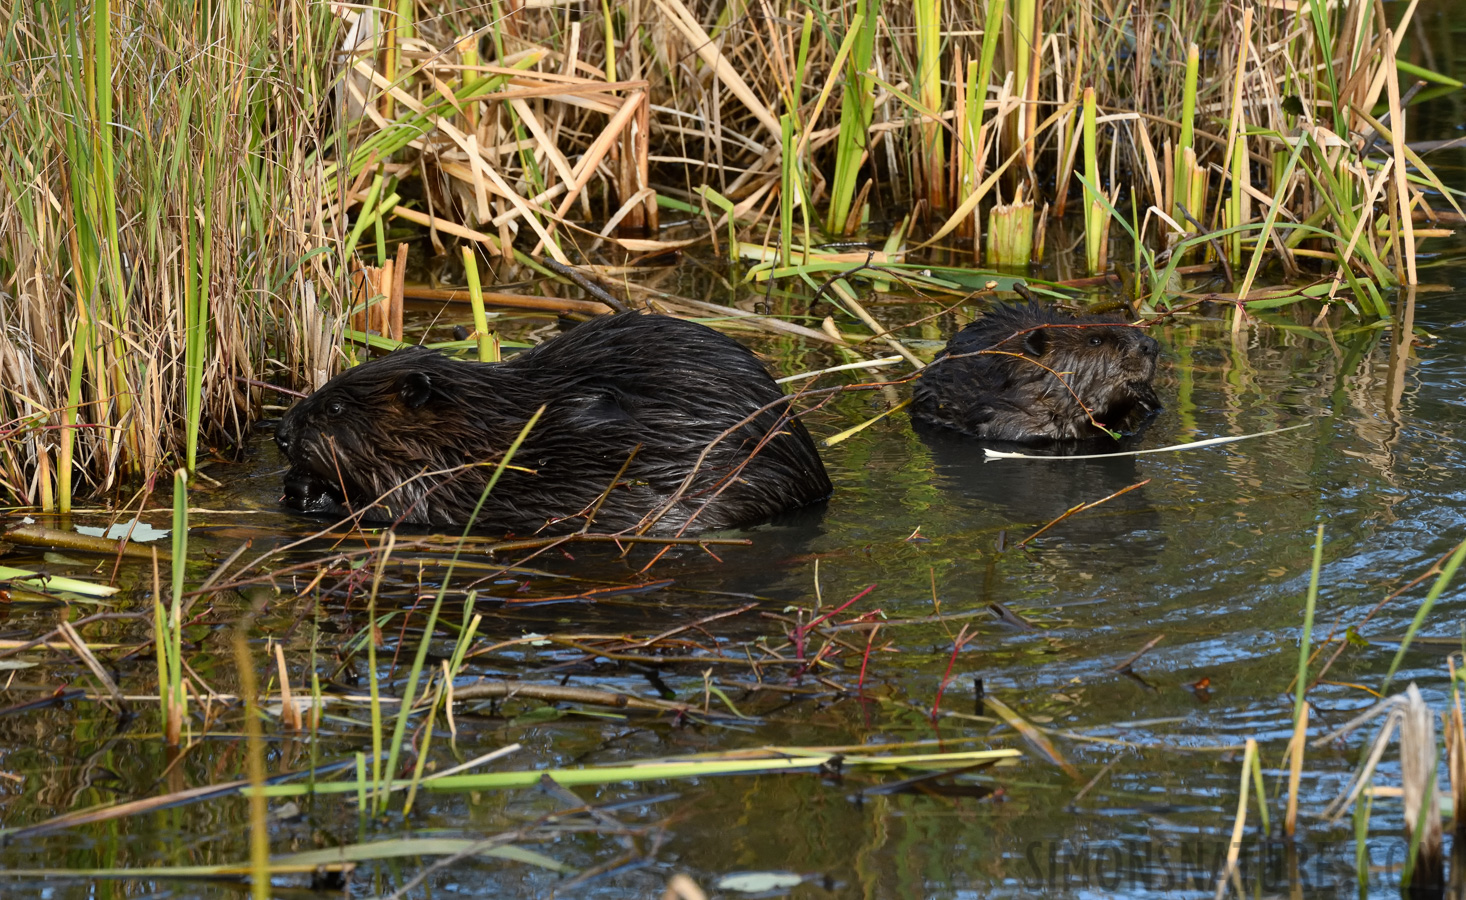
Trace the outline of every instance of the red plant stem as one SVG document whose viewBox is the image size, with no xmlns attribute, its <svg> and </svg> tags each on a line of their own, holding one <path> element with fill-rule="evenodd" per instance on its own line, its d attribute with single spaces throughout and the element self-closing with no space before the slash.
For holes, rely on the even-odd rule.
<svg viewBox="0 0 1466 900">
<path fill-rule="evenodd" d="M 863 695 L 863 687 L 867 670 L 868 663 L 872 648 L 874 639 L 881 626 L 878 622 L 869 632 L 867 644 L 863 654 L 862 661 L 858 683 L 858 692 Z"/>
<path fill-rule="evenodd" d="M 964 625 L 960 631 L 954 642 L 954 647 L 935 698 L 931 716 L 935 719 L 938 713 L 944 692 L 950 682 L 952 670 L 958 654 L 968 639 L 967 630 L 968 625 Z"/>
<path fill-rule="evenodd" d="M 813 621 L 803 628 L 807 631 L 831 617 L 840 613 L 859 600 L 863 598 L 871 592 L 878 585 L 872 584 L 863 590 L 840 606 L 831 610 Z"/>
</svg>

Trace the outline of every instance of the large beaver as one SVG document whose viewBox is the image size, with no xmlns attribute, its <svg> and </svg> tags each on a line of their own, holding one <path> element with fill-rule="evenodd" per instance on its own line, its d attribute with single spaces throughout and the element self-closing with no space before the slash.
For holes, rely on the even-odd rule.
<svg viewBox="0 0 1466 900">
<path fill-rule="evenodd" d="M 1161 407 L 1152 385 L 1160 344 L 1137 328 L 1108 317 L 1071 317 L 1033 304 L 997 307 L 961 330 L 915 382 L 911 414 L 917 423 L 945 428 L 983 439 L 1029 443 L 1090 439 L 1105 435 L 1090 419 L 1111 431 L 1132 433 Z"/>
<path fill-rule="evenodd" d="M 423 349 L 403 350 L 347 370 L 288 411 L 276 431 L 277 444 L 293 466 L 286 477 L 286 504 L 305 512 L 330 513 L 362 509 L 383 497 L 365 518 L 436 526 L 468 523 L 492 472 L 524 425 L 542 404 L 546 409 L 484 503 L 477 524 L 508 533 L 578 531 L 591 518 L 597 530 L 616 531 L 631 528 L 672 500 L 695 469 L 694 481 L 654 526 L 655 532 L 675 531 L 691 520 L 696 531 L 757 522 L 825 498 L 833 489 L 808 433 L 783 400 L 783 393 L 748 348 L 704 325 L 659 315 L 622 313 L 593 319 L 502 363 L 463 362 Z"/>
</svg>

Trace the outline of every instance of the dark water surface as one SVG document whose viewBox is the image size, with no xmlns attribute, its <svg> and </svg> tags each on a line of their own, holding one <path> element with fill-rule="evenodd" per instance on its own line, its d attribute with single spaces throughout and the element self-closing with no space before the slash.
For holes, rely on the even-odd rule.
<svg viewBox="0 0 1466 900">
<path fill-rule="evenodd" d="M 1001 604 L 1034 626 L 1029 631 L 988 615 L 883 627 L 869 662 L 863 699 L 801 677 L 796 695 L 738 690 L 753 677 L 737 665 L 716 672 L 730 698 L 759 719 L 724 727 L 593 715 L 535 716 L 536 703 L 509 704 L 499 714 L 459 712 L 457 741 L 438 735 L 433 758 L 439 768 L 515 741 L 525 746 L 500 768 L 572 766 L 769 745 L 827 746 L 941 739 L 928 749 L 1023 748 L 1020 762 L 963 780 L 968 796 L 868 793 L 884 776 L 764 775 L 578 789 L 585 802 L 620 804 L 615 815 L 637 833 L 638 863 L 569 891 L 572 896 L 656 896 L 671 873 L 687 872 L 707 888 L 729 872 L 777 870 L 809 876 L 790 896 L 889 897 L 1127 893 L 1210 887 L 1235 814 L 1242 742 L 1258 739 L 1271 793 L 1290 726 L 1291 692 L 1315 525 L 1326 526 L 1317 633 L 1339 633 L 1465 537 L 1466 293 L 1444 286 L 1418 294 L 1415 341 L 1402 345 L 1397 323 L 1365 328 L 1335 314 L 1332 329 L 1260 324 L 1232 336 L 1222 320 L 1195 315 L 1155 330 L 1164 345 L 1163 412 L 1140 441 L 1143 447 L 1306 424 L 1302 429 L 1226 446 L 1124 459 L 984 462 L 975 443 L 921 438 L 898 413 L 825 453 L 838 489 L 826 509 L 799 523 L 751 531 L 753 546 L 680 551 L 651 570 L 674 585 L 645 593 L 521 608 L 481 602 L 489 641 L 538 632 L 651 634 L 764 597 L 759 610 L 707 626 L 703 640 L 781 642 L 785 605 L 813 606 L 816 580 L 827 607 L 875 585 L 842 619 L 877 608 L 894 621 L 959 614 Z M 125 720 L 90 702 L 0 716 L 0 771 L 0 809 L 12 829 L 74 809 L 239 777 L 244 768 L 238 716 L 229 716 L 169 771 L 151 705 Z M 87 868 L 221 862 L 246 859 L 246 802 L 234 797 L 11 841 L 0 853 L 5 867 Z M 363 823 L 336 797 L 300 802 L 301 816 L 274 824 L 271 848 L 280 853 L 393 836 L 489 836 L 565 806 L 540 790 L 425 795 L 410 816 Z M 1255 808 L 1248 821 L 1245 879 L 1260 890 L 1354 893 L 1353 828 L 1314 817 L 1344 785 L 1360 737 L 1307 757 L 1299 870 L 1290 874 L 1280 848 L 1261 846 Z M 265 442 L 247 465 L 208 470 L 227 485 L 192 502 L 242 513 L 196 515 L 193 536 L 200 577 L 244 537 L 305 533 L 305 523 L 274 511 L 279 465 Z M 1382 608 L 1312 694 L 1316 735 L 1366 708 L 1424 592 L 1423 586 Z M 235 687 L 226 628 L 246 599 L 269 600 L 260 625 L 308 666 L 314 602 L 252 587 L 189 630 L 191 665 L 220 692 Z M 635 667 L 585 662 L 576 650 L 526 647 L 469 672 L 656 694 Z M 1428 619 L 1397 680 L 1417 682 L 1438 710 L 1447 702 L 1446 651 L 1460 646 L 1466 590 L 1453 585 Z M 548 896 L 556 878 L 530 866 L 492 861 L 457 864 L 432 879 L 435 896 Z M 5 896 L 221 896 L 240 889 L 197 882 L 129 884 L 29 880 L 4 886 Z M 576 549 L 532 561 L 543 572 L 625 583 L 651 555 Z M 1393 893 L 1403 853 L 1398 802 L 1380 799 L 1370 829 L 1378 892 Z M 973 683 L 1045 729 L 1082 779 L 1071 779 L 974 701 Z M 615 837 L 566 834 L 538 849 L 578 870 L 614 862 L 626 851 Z M 331 674 L 334 648 L 362 626 L 364 600 L 322 596 L 321 675 Z M 369 748 L 362 711 L 330 724 L 314 752 L 326 762 Z M 825 436 L 868 417 L 878 395 L 858 392 L 808 416 L 813 431 Z M 397 888 L 420 864 L 407 860 L 366 868 L 351 893 L 368 897 Z M 56 659 L 15 674 L 16 685 L 90 684 L 85 670 Z M 846 690 L 856 685 L 867 631 L 848 631 L 850 649 L 820 675 Z M 1060 524 L 1023 548 L 1017 542 L 1065 510 L 1148 478 L 1146 486 Z M 12 605 L 4 637 L 38 634 L 64 610 Z M 309 764 L 308 742 L 283 740 L 271 719 L 271 772 Z M 701 698 L 701 666 L 668 666 L 658 678 L 681 699 Z M 962 626 L 974 633 L 952 665 L 942 719 L 927 717 Z M 834 360 L 782 346 L 775 366 L 793 372 Z M 120 683 L 145 684 L 152 650 L 116 666 Z M 1466 281 L 1459 262 L 1431 265 L 1425 279 L 1442 286 Z M 1114 667 L 1164 635 L 1125 675 Z M 140 629 L 116 625 L 118 643 L 141 641 Z M 511 597 L 532 575 L 487 589 Z M 910 308 L 877 307 L 892 322 L 911 315 Z M 787 675 L 764 669 L 769 685 L 790 686 Z M 390 657 L 400 623 L 383 629 Z M 38 696 L 13 688 L 7 704 Z M 53 556 L 52 571 L 78 571 Z"/>
<path fill-rule="evenodd" d="M 872 792 L 900 775 L 763 775 L 576 788 L 582 802 L 612 805 L 625 834 L 566 826 L 554 839 L 527 845 L 577 870 L 613 870 L 563 892 L 570 897 L 655 897 L 681 871 L 709 890 L 726 874 L 777 871 L 806 877 L 774 895 L 800 897 L 1211 895 L 1236 811 L 1243 741 L 1259 740 L 1275 836 L 1285 791 L 1280 785 L 1315 527 L 1326 529 L 1315 635 L 1337 637 L 1466 537 L 1466 271 L 1458 239 L 1429 244 L 1441 256 L 1424 261 L 1409 341 L 1399 320 L 1369 326 L 1340 311 L 1311 328 L 1312 312 L 1283 313 L 1232 333 L 1216 307 L 1153 329 L 1164 348 L 1160 393 L 1167 407 L 1140 440 L 1140 448 L 1303 425 L 1301 430 L 1193 451 L 1091 461 L 984 461 L 978 444 L 918 436 L 899 412 L 824 453 L 837 489 L 826 508 L 793 523 L 751 530 L 752 546 L 675 551 L 644 576 L 673 584 L 639 593 L 516 607 L 501 602 L 634 582 L 652 550 L 558 549 L 526 564 L 543 573 L 491 578 L 477 647 L 538 633 L 651 635 L 757 601 L 756 609 L 703 626 L 695 640 L 741 658 L 746 642 L 783 643 L 789 606 L 829 608 L 871 588 L 840 620 L 879 609 L 890 622 L 876 634 L 861 694 L 855 693 L 869 630 L 842 631 L 849 648 L 794 682 L 777 666 L 758 672 L 772 690 L 754 691 L 746 665 L 670 664 L 654 674 L 562 646 L 519 645 L 470 662 L 467 673 L 702 700 L 705 667 L 749 721 L 713 724 L 614 715 L 589 707 L 550 713 L 533 700 L 457 712 L 454 740 L 439 719 L 431 759 L 439 770 L 515 741 L 524 747 L 491 769 L 572 767 L 740 748 L 931 743 L 911 752 L 1011 747 L 1024 751 L 1017 763 L 942 782 L 965 791 Z M 122 718 L 92 700 L 0 714 L 0 820 L 11 830 L 75 810 L 243 777 L 239 714 L 193 703 L 195 746 L 174 762 L 159 740 L 155 701 Z M 84 869 L 234 863 L 248 858 L 246 801 L 234 796 L 11 840 L 0 849 L 0 868 Z M 220 596 L 187 632 L 186 655 L 198 677 L 224 694 L 237 688 L 228 627 L 250 603 L 264 603 L 253 648 L 266 686 L 265 636 L 284 643 L 298 691 L 316 645 L 321 678 L 336 672 L 336 652 L 366 621 L 361 585 L 296 596 L 316 573 L 312 569 Z M 411 815 L 361 821 L 344 795 L 272 803 L 271 851 L 287 853 L 392 837 L 489 837 L 567 808 L 565 797 L 525 790 L 421 794 Z M 1344 786 L 1367 731 L 1307 756 L 1297 845 L 1264 842 L 1255 805 L 1247 820 L 1243 883 L 1252 895 L 1357 896 L 1354 826 L 1317 816 Z M 222 487 L 196 493 L 190 576 L 195 584 L 244 539 L 256 541 L 247 558 L 315 527 L 276 510 L 280 465 L 266 433 L 247 462 L 206 468 Z M 1381 608 L 1310 695 L 1316 737 L 1369 706 L 1430 580 Z M 1446 654 L 1462 649 L 1466 582 L 1457 581 L 1438 601 L 1394 681 L 1417 683 L 1437 711 L 1450 699 Z M 483 898 L 552 895 L 559 877 L 520 863 L 484 859 L 447 866 L 412 896 Z M 51 877 L 0 881 L 0 897 L 239 897 L 240 884 Z M 361 708 L 328 720 L 315 746 L 266 720 L 269 771 L 293 770 L 371 750 Z M 0 671 L 3 707 L 95 681 L 70 654 L 25 653 L 36 668 Z M 1369 825 L 1370 895 L 1395 896 L 1405 851 L 1398 800 L 1378 798 Z M 138 623 L 89 625 L 86 637 L 123 646 L 104 653 L 125 693 L 150 691 L 153 654 Z M 95 610 L 17 602 L 0 606 L 0 638 L 23 640 Z M 1070 777 L 973 697 L 977 681 L 984 691 L 1044 730 L 1080 778 Z M 823 438 L 885 409 L 881 393 L 850 393 L 806 417 Z M 391 894 L 432 860 L 413 858 L 368 864 L 353 879 L 350 896 Z M 843 362 L 818 346 L 753 339 L 782 375 Z M 106 578 L 111 565 L 15 552 L 3 563 Z M 1144 480 L 1145 486 L 1063 522 L 1022 548 L 1019 541 L 1064 511 Z M 150 571 L 126 569 L 116 609 L 150 602 Z M 872 305 L 884 322 L 915 321 L 927 306 Z M 410 606 L 411 578 L 398 573 L 384 610 Z M 357 658 L 336 684 L 364 693 L 365 659 Z M 304 877 L 280 880 L 276 896 L 313 896 Z M 383 626 L 384 679 L 403 623 Z M 935 338 L 959 324 L 949 316 L 908 337 Z M 420 608 L 401 651 L 404 664 L 417 644 Z M 1153 640 L 1159 641 L 1123 675 L 1115 669 Z M 320 542 L 284 561 L 325 558 Z M 965 625 L 971 638 L 953 660 L 954 639 Z M 999 603 L 1030 627 L 988 613 Z M 1381 782 L 1398 783 L 1392 749 Z M 1443 159 L 1439 171 L 1460 185 L 1460 170 Z M 405 664 L 383 690 L 400 693 Z M 942 717 L 928 715 L 943 681 Z"/>
</svg>

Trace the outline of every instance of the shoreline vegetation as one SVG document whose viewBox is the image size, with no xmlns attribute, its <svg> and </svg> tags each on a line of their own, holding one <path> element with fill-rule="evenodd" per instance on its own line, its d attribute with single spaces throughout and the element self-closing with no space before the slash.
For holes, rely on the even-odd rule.
<svg viewBox="0 0 1466 900">
<path fill-rule="evenodd" d="M 340 367 L 342 337 L 392 347 L 410 260 L 474 249 L 488 284 L 556 274 L 540 262 L 614 272 L 636 295 L 635 272 L 689 249 L 738 260 L 745 284 L 776 280 L 786 295 L 838 275 L 826 297 L 875 332 L 849 279 L 869 261 L 875 289 L 912 288 L 958 299 L 1054 250 L 1061 220 L 1080 236 L 1086 276 L 1124 268 L 1126 301 L 1140 314 L 1166 310 L 1195 272 L 1220 272 L 1240 310 L 1339 300 L 1361 317 L 1389 316 L 1388 290 L 1416 281 L 1415 245 L 1461 208 L 1405 139 L 1406 104 L 1460 84 L 1401 56 L 1418 5 L 1339 4 L 1311 1 L 1254 4 L 1012 0 L 808 5 L 647 0 L 569 8 L 499 2 L 469 7 L 403 0 L 364 5 L 227 1 L 206 9 L 172 0 L 125 4 L 46 1 L 0 12 L 5 35 L 0 110 L 0 370 L 0 491 L 15 504 L 67 513 L 75 497 L 196 465 L 213 448 L 235 447 L 270 396 L 263 381 L 309 389 Z M 785 319 L 761 317 L 787 332 L 847 338 Z M 1262 277 L 1304 287 L 1266 290 Z M 729 311 L 706 303 L 683 314 Z M 880 352 L 905 348 L 883 335 Z"/>
<path fill-rule="evenodd" d="M 0 13 L 0 500 L 65 516 L 76 499 L 140 486 L 110 529 L 75 533 L 60 515 L 5 530 L 0 582 L 5 687 L 0 843 L 6 884 L 249 882 L 251 894 L 369 884 L 400 898 L 452 878 L 485 894 L 519 876 L 467 867 L 512 862 L 557 893 L 642 872 L 686 899 L 705 896 L 683 867 L 725 892 L 789 890 L 814 875 L 722 870 L 784 858 L 813 874 L 823 857 L 862 887 L 881 885 L 883 859 L 913 883 L 945 879 L 951 839 L 980 856 L 969 836 L 1124 815 L 1221 848 L 1201 877 L 1223 891 L 1278 846 L 1289 885 L 1308 883 L 1296 848 L 1352 846 L 1360 885 L 1371 879 L 1369 843 L 1404 836 L 1400 881 L 1424 896 L 1444 882 L 1443 822 L 1452 815 L 1459 880 L 1466 765 L 1457 638 L 1428 633 L 1466 554 L 1460 541 L 1426 564 L 1351 560 L 1349 547 L 1444 539 L 1435 514 L 1414 525 L 1400 460 L 1442 443 L 1408 444 L 1406 394 L 1418 245 L 1466 216 L 1406 136 L 1410 104 L 1462 85 L 1435 72 L 1417 4 L 1312 0 L 929 0 L 811 4 L 671 0 L 487 3 L 37 0 Z M 1215 302 L 1237 333 L 1250 319 L 1359 320 L 1325 335 L 1331 352 L 1272 347 L 1222 373 L 1199 351 L 1229 344 L 1221 322 L 1198 324 L 1181 347 L 1183 433 L 1207 396 L 1233 433 L 1189 448 L 1298 430 L 1306 480 L 1284 453 L 1241 460 L 1233 494 L 1191 480 L 1153 502 L 1172 549 L 1066 547 L 1050 529 L 1151 484 L 1138 477 L 1078 498 L 1040 474 L 1022 500 L 1052 492 L 1056 516 L 1015 503 L 973 523 L 934 483 L 938 454 L 922 456 L 910 494 L 869 494 L 840 512 L 862 526 L 826 540 L 579 533 L 490 540 L 358 528 L 359 513 L 308 534 L 240 521 L 259 511 L 193 507 L 209 456 L 236 449 L 276 395 L 310 391 L 361 352 L 403 342 L 402 300 L 471 302 L 474 331 L 453 345 L 494 361 L 502 347 L 483 306 L 591 316 L 633 304 L 784 339 L 788 389 L 822 402 L 848 387 L 812 383 L 829 372 L 859 372 L 885 394 L 826 447 L 903 407 L 895 388 L 940 336 L 934 312 L 1007 292 L 1074 302 L 1088 288 L 1147 322 Z M 672 266 L 684 253 L 754 305 L 679 296 Z M 736 569 L 812 580 L 795 600 L 725 590 Z M 713 821 L 714 862 L 664 842 Z M 884 451 L 855 442 L 844 463 L 885 482 Z M 922 307 L 888 332 L 865 292 Z M 757 855 L 728 840 L 756 814 L 798 830 L 758 829 Z M 1146 578 L 1100 594 L 1102 555 Z M 1339 484 L 1329 466 L 1358 454 L 1380 478 Z M 1347 395 L 1371 429 L 1313 414 Z M 486 483 L 490 492 L 537 420 L 532 417 Z M 646 787 L 698 780 L 685 799 Z M 1406 655 L 1446 647 L 1445 669 Z M 758 542 L 777 554 L 721 559 Z M 1015 802 L 988 822 L 967 811 Z"/>
</svg>

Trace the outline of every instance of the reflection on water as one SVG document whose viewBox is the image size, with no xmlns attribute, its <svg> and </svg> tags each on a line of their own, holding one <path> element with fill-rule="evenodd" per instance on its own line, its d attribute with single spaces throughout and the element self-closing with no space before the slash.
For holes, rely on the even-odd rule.
<svg viewBox="0 0 1466 900">
<path fill-rule="evenodd" d="M 869 663 L 864 700 L 820 690 L 818 676 L 852 684 L 864 645 L 781 694 L 790 670 L 763 671 L 767 691 L 753 692 L 742 670 L 718 671 L 732 699 L 760 717 L 738 728 L 679 727 L 597 717 L 541 718 L 487 708 L 457 715 L 458 735 L 443 752 L 464 759 L 512 741 L 526 746 L 510 766 L 577 765 L 761 745 L 836 745 L 920 740 L 1016 742 L 991 719 L 926 717 L 947 671 L 957 624 L 920 620 L 1004 605 L 1036 627 L 1027 630 L 986 616 L 959 620 L 978 632 L 953 663 L 944 711 L 974 713 L 973 684 L 1058 733 L 1062 751 L 1094 785 L 1085 793 L 1031 750 L 1018 767 L 991 775 L 986 798 L 871 794 L 865 777 L 770 776 L 580 790 L 587 802 L 629 802 L 617 815 L 658 848 L 641 867 L 598 880 L 585 894 L 638 897 L 658 892 L 672 871 L 691 871 L 704 885 L 733 870 L 789 870 L 809 876 L 795 896 L 1034 895 L 1206 890 L 1235 806 L 1240 742 L 1259 738 L 1268 770 L 1280 765 L 1314 525 L 1327 526 L 1319 621 L 1324 634 L 1357 623 L 1385 594 L 1421 573 L 1466 532 L 1461 400 L 1466 382 L 1466 294 L 1444 291 L 1421 294 L 1414 341 L 1401 341 L 1399 326 L 1311 328 L 1281 317 L 1232 334 L 1222 320 L 1186 318 L 1163 327 L 1165 410 L 1135 443 L 1141 448 L 1308 423 L 1305 429 L 1203 450 L 1095 460 L 983 460 L 979 443 L 916 432 L 899 413 L 825 452 L 838 490 L 825 508 L 744 533 L 752 545 L 674 549 L 645 575 L 670 585 L 585 599 L 586 590 L 634 581 L 654 550 L 565 547 L 479 584 L 482 632 L 495 641 L 549 632 L 653 634 L 758 602 L 758 613 L 694 627 L 702 646 L 783 641 L 786 606 L 840 603 L 875 584 L 851 615 L 879 608 L 887 619 Z M 171 766 L 148 717 L 115 718 L 93 704 L 0 716 L 0 768 L 24 780 L 0 782 L 6 825 L 39 821 L 68 809 L 234 778 L 240 766 L 234 742 L 202 743 Z M 14 842 L 0 852 L 6 866 L 95 866 L 100 852 L 122 865 L 243 859 L 244 804 L 235 798 Z M 557 800 L 534 791 L 426 797 L 408 820 L 359 825 L 351 811 L 321 800 L 274 827 L 277 852 L 396 834 L 487 834 L 559 809 Z M 704 678 L 697 667 L 650 668 L 527 643 L 478 665 L 476 673 L 700 697 Z M 304 524 L 275 510 L 279 470 L 267 444 L 207 504 L 245 513 L 201 519 L 194 539 L 216 560 L 247 536 L 301 532 Z M 1277 845 L 1250 845 L 1249 884 L 1352 892 L 1353 846 L 1344 828 L 1309 821 L 1299 860 Z M 361 627 L 360 587 L 323 585 L 320 611 L 270 591 L 262 627 L 304 655 L 319 613 L 321 670 L 346 687 L 361 681 L 330 646 Z M 1370 703 L 1392 645 L 1351 646 L 1312 695 L 1318 734 Z M 530 868 L 464 862 L 436 881 L 441 891 L 472 898 L 544 894 L 554 879 Z M 1320 809 L 1344 783 L 1353 751 L 1343 745 L 1310 755 L 1304 809 Z M 211 626 L 190 633 L 190 663 L 219 690 L 232 685 L 228 650 Z M 865 419 L 885 401 L 854 392 L 808 417 L 815 432 L 829 434 Z M 1438 706 L 1446 695 L 1440 652 L 1424 647 L 1408 656 L 1398 684 L 1415 679 Z M 1399 807 L 1378 800 L 1374 833 L 1383 891 L 1398 838 Z M 565 838 L 551 854 L 572 867 L 595 867 L 611 858 L 601 840 Z M 1441 599 L 1424 632 L 1454 639 L 1466 606 L 1460 585 Z M 1364 633 L 1382 639 L 1405 631 L 1420 591 L 1380 611 Z M 363 749 L 361 722 L 329 731 L 315 752 L 330 761 Z M 1068 519 L 1021 547 L 1018 541 L 1066 511 L 1147 479 L 1147 485 Z M 776 349 L 776 365 L 792 373 L 820 365 L 819 350 L 787 343 Z M 288 738 L 272 745 L 271 769 L 308 766 L 312 748 Z M 14 608 L 4 636 L 35 634 L 55 611 Z M 409 575 L 393 574 L 382 590 L 409 607 L 422 588 Z M 1157 643 L 1124 674 L 1114 669 L 1152 640 Z M 187 884 L 172 896 L 214 896 L 210 889 Z M 372 869 L 382 889 L 401 882 L 386 869 Z M 47 896 L 96 896 L 83 884 Z M 137 640 L 137 632 L 116 624 L 117 641 Z M 125 679 L 146 657 L 119 662 Z"/>
<path fill-rule="evenodd" d="M 1159 521 L 1142 486 L 1127 491 L 1144 480 L 1135 457 L 1118 455 L 1103 459 L 1027 460 L 984 458 L 984 446 L 1034 455 L 1052 455 L 1060 447 L 999 447 L 948 435 L 923 433 L 938 486 L 971 517 L 981 511 L 1001 510 L 1014 527 L 1013 540 L 1017 541 L 1070 510 L 1125 491 L 1102 507 L 1059 526 L 1066 542 L 1110 544 L 1124 538 L 1128 550 L 1144 555 L 1158 547 L 1165 537 L 1155 531 Z M 1123 448 L 1140 449 L 1141 442 L 1126 441 Z M 1086 445 L 1077 449 L 1089 454 L 1102 448 Z"/>
<path fill-rule="evenodd" d="M 1290 727 L 1292 680 L 1315 525 L 1326 525 L 1318 629 L 1337 636 L 1465 536 L 1466 292 L 1422 291 L 1414 319 L 1363 328 L 1337 312 L 1315 329 L 1308 313 L 1281 314 L 1233 333 L 1222 319 L 1186 316 L 1162 326 L 1164 411 L 1135 442 L 1137 449 L 1305 424 L 1300 430 L 1189 452 L 1090 460 L 984 462 L 979 443 L 917 432 L 898 413 L 825 452 L 838 490 L 825 507 L 741 534 L 751 545 L 676 548 L 641 575 L 655 549 L 576 545 L 547 552 L 507 574 L 476 558 L 482 635 L 499 642 L 552 633 L 651 635 L 685 626 L 688 647 L 739 654 L 745 640 L 782 647 L 794 606 L 837 605 L 871 587 L 849 615 L 881 610 L 881 631 L 847 632 L 848 652 L 791 684 L 789 668 L 707 670 L 751 720 L 723 728 L 605 716 L 532 714 L 535 704 L 463 710 L 455 739 L 437 738 L 436 766 L 516 741 L 524 746 L 507 767 L 573 765 L 771 745 L 885 744 L 910 740 L 1024 746 L 1011 731 L 979 713 L 974 684 L 1046 728 L 1091 786 L 1072 782 L 1031 748 L 1017 767 L 987 774 L 988 796 L 872 793 L 868 776 L 770 776 L 579 789 L 586 803 L 616 803 L 640 862 L 578 889 L 581 896 L 657 896 L 671 873 L 688 870 L 705 886 L 731 871 L 785 869 L 808 877 L 792 896 L 886 897 L 1207 892 L 1235 810 L 1240 743 L 1257 737 L 1271 786 Z M 236 740 L 206 740 L 174 760 L 161 747 L 152 715 L 116 716 L 92 702 L 0 715 L 0 818 L 14 827 L 78 808 L 236 778 L 242 767 Z M 245 858 L 245 804 L 232 798 L 14 841 L 0 851 L 6 868 L 225 862 Z M 336 800 L 317 800 L 272 825 L 277 853 L 397 835 L 490 835 L 564 808 L 556 796 L 528 791 L 426 795 L 409 818 L 364 822 Z M 362 579 L 330 579 L 304 601 L 293 594 L 315 575 L 308 569 L 250 589 L 232 602 L 264 602 L 260 632 L 272 635 L 339 689 L 361 685 L 361 661 L 346 665 L 339 646 L 363 623 Z M 701 699 L 704 666 L 651 666 L 527 640 L 470 663 L 475 674 Z M 225 486 L 194 501 L 233 513 L 199 516 L 194 536 L 200 578 L 247 537 L 263 546 L 309 526 L 278 511 L 279 464 L 265 440 L 246 464 L 212 470 Z M 1262 891 L 1354 895 L 1352 831 L 1307 817 L 1299 845 L 1248 844 L 1246 883 Z M 1419 588 L 1381 610 L 1312 692 L 1318 735 L 1366 706 L 1422 596 Z M 486 897 L 547 895 L 555 878 L 527 866 L 463 861 L 435 878 L 435 895 Z M 1423 630 L 1440 643 L 1409 653 L 1396 684 L 1416 680 L 1438 708 L 1447 697 L 1441 646 L 1460 639 L 1466 585 L 1443 595 Z M 366 747 L 360 711 L 329 725 L 319 745 L 277 736 L 269 747 L 272 771 L 349 758 Z M 219 609 L 187 632 L 188 658 L 200 679 L 225 692 L 235 684 L 225 625 L 236 610 Z M 1312 751 L 1304 779 L 1304 812 L 1320 810 L 1345 783 L 1355 750 L 1346 744 Z M 1392 891 L 1402 855 L 1398 804 L 1378 799 L 1369 847 L 1381 893 Z M 403 569 L 383 581 L 384 605 L 418 615 L 383 630 L 418 628 L 433 574 Z M 848 393 L 807 418 L 819 436 L 842 430 L 886 407 L 882 394 Z M 605 865 L 627 850 L 606 838 L 567 833 L 545 851 L 577 869 Z M 785 340 L 759 345 L 785 373 L 841 362 L 820 348 Z M 42 633 L 62 610 L 0 604 L 1 638 Z M 61 655 L 43 669 L 15 673 L 15 684 L 52 689 L 90 677 Z M 6 896 L 123 896 L 81 882 L 5 886 Z M 395 888 L 415 867 L 369 866 L 358 896 Z M 143 647 L 141 626 L 120 620 L 87 632 L 95 640 Z M 1018 542 L 1064 512 L 1145 480 L 1145 486 L 1067 519 L 1021 547 Z M 152 652 L 118 653 L 118 676 L 139 682 Z M 1426 271 L 1435 282 L 1466 282 L 1466 266 L 1451 262 Z M 591 592 L 641 579 L 670 582 L 641 592 Z M 1026 629 L 985 615 L 998 602 L 1035 627 Z M 219 896 L 224 890 L 189 882 L 168 896 Z M 823 689 L 853 683 L 868 664 L 863 698 Z M 962 715 L 933 721 L 926 713 L 949 677 L 942 710 Z M 962 624 L 977 633 L 953 661 L 952 644 Z M 54 571 L 89 571 L 59 556 Z M 932 613 L 981 615 L 934 623 Z M 1154 641 L 1128 672 L 1115 669 Z M 14 689 L 5 705 L 38 696 Z"/>
</svg>

